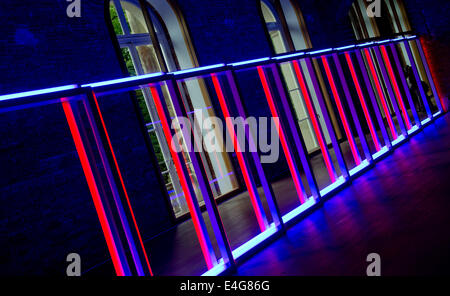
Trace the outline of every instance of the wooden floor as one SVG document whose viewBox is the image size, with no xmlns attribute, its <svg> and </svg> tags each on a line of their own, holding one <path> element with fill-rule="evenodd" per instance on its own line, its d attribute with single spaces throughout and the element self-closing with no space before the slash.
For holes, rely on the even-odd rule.
<svg viewBox="0 0 450 296">
<path fill-rule="evenodd" d="M 287 233 L 245 262 L 238 270 L 237 275 L 366 275 L 366 256 L 373 251 L 381 256 L 381 275 L 423 275 L 450 274 L 450 175 L 450 114 L 436 120 L 436 121 L 416 135 L 369 171 L 354 181 L 352 185 L 346 188 L 305 219 L 288 229 Z"/>
<path fill-rule="evenodd" d="M 432 274 L 445 272 L 450 260 L 448 253 L 450 249 L 450 118 L 448 114 L 434 122 L 398 148 L 391 154 L 306 218 L 288 229 L 287 233 L 253 256 L 238 269 L 237 275 L 365 275 L 367 254 L 374 252 L 381 254 L 383 274 Z M 207 270 L 196 237 L 192 222 L 186 221 L 155 238 L 146 241 L 145 245 L 150 257 L 153 270 L 156 275 L 199 275 Z M 236 248 L 260 232 L 246 191 L 218 205 L 219 209 L 232 249 Z M 291 179 L 285 179 L 272 184 L 283 215 L 300 204 Z M 330 182 L 320 155 L 311 160 L 320 188 L 324 187 Z M 104 263 L 87 274 L 103 274 L 102 270 L 110 269 L 110 263 Z M 345 158 L 351 164 L 349 149 L 343 143 Z M 203 214 L 212 235 L 207 214 Z"/>
</svg>

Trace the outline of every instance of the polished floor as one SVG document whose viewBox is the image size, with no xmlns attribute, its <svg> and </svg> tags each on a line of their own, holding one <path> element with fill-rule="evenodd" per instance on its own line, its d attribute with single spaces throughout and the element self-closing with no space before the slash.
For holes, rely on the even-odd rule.
<svg viewBox="0 0 450 296">
<path fill-rule="evenodd" d="M 238 269 L 235 275 L 364 275 L 367 267 L 366 258 L 369 253 L 378 253 L 381 257 L 383 275 L 431 274 L 450 273 L 446 270 L 450 263 L 450 229 L 450 114 L 438 119 L 397 148 L 389 155 L 301 221 L 288 228 L 287 232 L 248 259 Z M 192 222 L 188 220 L 156 237 L 145 239 L 145 246 L 150 257 L 153 270 L 156 275 L 199 275 L 207 270 L 196 237 Z M 246 191 L 218 205 L 231 247 L 235 249 L 260 232 Z M 272 184 L 283 215 L 299 205 L 291 179 L 284 179 Z M 320 188 L 330 183 L 320 155 L 311 160 Z M 91 270 L 86 274 L 105 274 L 105 270 L 110 270 L 110 262 Z M 347 160 L 351 157 L 344 143 L 342 148 Z M 204 217 L 211 234 L 207 212 Z M 217 247 L 213 241 L 217 253 Z"/>
<path fill-rule="evenodd" d="M 256 275 L 267 276 L 290 275 L 365 275 L 367 266 L 366 258 L 369 253 L 378 253 L 381 257 L 381 275 L 450 275 L 450 115 L 447 114 L 434 122 L 397 149 L 390 155 L 343 190 L 306 218 L 288 229 L 287 233 L 266 247 L 240 266 L 236 275 Z"/>
</svg>

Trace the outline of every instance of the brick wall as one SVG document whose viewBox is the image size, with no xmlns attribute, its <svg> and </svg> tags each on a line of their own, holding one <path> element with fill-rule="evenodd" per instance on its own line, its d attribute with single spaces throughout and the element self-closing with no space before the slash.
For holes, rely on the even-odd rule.
<svg viewBox="0 0 450 296">
<path fill-rule="evenodd" d="M 17 274 L 65 274 L 65 256 L 71 252 L 80 252 L 84 271 L 108 258 L 106 247 L 76 151 L 61 106 L 57 105 L 32 110 L 0 114 L 0 158 L 0 165 L 1 251 L 2 272 Z M 0 17 L 2 21 L 2 33 L 0 51 L 0 94 L 75 83 L 83 83 L 119 77 L 123 76 L 105 21 L 103 1 L 82 1 L 82 17 L 71 19 L 66 16 L 67 1 L 63 0 L 17 1 L 8 0 L 0 2 Z M 110 96 L 99 100 L 118 160 L 144 240 L 168 228 L 171 224 L 167 209 L 154 165 L 141 133 L 134 106 L 129 96 Z"/>
<path fill-rule="evenodd" d="M 1 258 L 1 263 L 8 267 L 0 272 L 27 273 L 59 273 L 64 272 L 66 253 L 81 252 L 88 268 L 107 258 L 106 249 L 74 146 L 60 106 L 48 107 L 0 115 L 0 158 Z M 82 18 L 69 19 L 66 14 L 67 1 L 63 0 L 18 1 L 4 0 L 0 2 L 0 17 L 2 21 L 0 55 L 0 94 L 67 84 L 91 82 L 123 76 L 105 21 L 104 1 L 82 1 Z M 187 23 L 200 65 L 231 62 L 272 55 L 271 48 L 260 17 L 258 0 L 177 0 Z M 153 161 L 139 128 L 140 122 L 130 98 L 123 95 L 99 99 L 119 163 L 144 237 L 149 237 L 169 227 L 171 223 Z M 448 97 L 450 84 L 445 70 L 449 68 L 448 53 L 448 1 L 426 1 L 410 0 L 405 2 L 413 28 L 424 38 L 425 50 L 428 56 L 441 94 Z M 297 2 L 302 11 L 314 48 L 323 48 L 348 44 L 355 40 L 348 16 L 351 0 L 292 0 Z M 238 78 L 249 115 L 268 116 L 270 111 L 263 105 L 264 95 L 259 85 L 250 85 L 254 74 L 239 73 Z"/>
</svg>

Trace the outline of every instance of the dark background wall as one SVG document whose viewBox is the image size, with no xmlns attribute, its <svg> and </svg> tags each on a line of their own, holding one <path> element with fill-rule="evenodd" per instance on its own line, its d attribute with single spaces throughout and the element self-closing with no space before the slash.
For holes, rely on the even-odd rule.
<svg viewBox="0 0 450 296">
<path fill-rule="evenodd" d="M 0 273 L 65 274 L 65 260 L 68 253 L 73 252 L 81 253 L 83 271 L 104 261 L 108 255 L 90 195 L 61 105 L 55 105 L 27 111 L 0 113 L 0 180 L 1 237 L 0 242 L 2 267 Z M 63 0 L 7 1 L 0 2 L 0 18 L 3 24 L 0 51 L 0 94 L 69 84 L 99 81 L 123 76 L 106 24 L 104 1 L 82 1 L 82 17 L 71 19 L 66 16 L 67 1 Z M 156 171 L 140 130 L 140 124 L 130 97 L 126 95 L 98 98 L 106 123 L 143 237 L 149 238 L 171 226 L 170 217 Z"/>
<path fill-rule="evenodd" d="M 61 107 L 57 105 L 26 111 L 0 114 L 0 221 L 1 235 L 0 240 L 2 273 L 43 273 L 63 274 L 65 269 L 65 256 L 70 252 L 79 252 L 86 261 L 86 268 L 91 267 L 108 257 L 105 245 L 74 146 Z M 63 0 L 18 1 L 4 0 L 0 2 L 1 35 L 0 44 L 0 94 L 29 90 L 60 85 L 104 80 L 124 76 L 106 24 L 104 1 L 82 1 L 82 17 L 70 19 L 66 15 L 67 2 Z M 259 2 L 255 0 L 177 0 L 187 23 L 200 65 L 231 62 L 271 55 L 272 51 L 259 14 Z M 100 98 L 100 103 L 126 185 L 144 238 L 150 237 L 170 227 L 170 218 L 152 158 L 140 130 L 140 122 L 132 101 L 128 96 Z M 405 2 L 413 29 L 423 36 L 429 58 L 442 96 L 449 97 L 449 83 L 446 71 L 450 65 L 447 57 L 449 45 L 448 18 L 449 4 L 446 0 L 422 1 L 409 0 Z M 348 16 L 348 11 L 352 1 L 326 0 L 296 0 L 301 9 L 314 47 L 321 48 L 347 44 L 355 40 Z M 268 116 L 268 109 L 262 106 L 263 92 L 256 87 L 248 87 L 251 75 L 243 73 L 239 78 L 239 83 L 247 87 L 243 88 L 243 96 L 250 115 Z"/>
<path fill-rule="evenodd" d="M 405 3 L 412 29 L 420 35 L 425 54 L 428 60 L 433 77 L 436 82 L 439 94 L 446 102 L 448 107 L 450 94 L 450 79 L 448 74 L 448 70 L 450 66 L 450 60 L 448 57 L 450 53 L 450 1 L 429 1 L 407 0 Z"/>
</svg>

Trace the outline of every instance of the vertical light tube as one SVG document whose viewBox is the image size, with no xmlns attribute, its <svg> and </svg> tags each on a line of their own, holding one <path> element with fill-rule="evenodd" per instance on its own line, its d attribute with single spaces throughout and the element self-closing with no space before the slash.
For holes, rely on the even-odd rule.
<svg viewBox="0 0 450 296">
<path fill-rule="evenodd" d="M 390 46 L 391 51 L 393 55 L 396 66 L 403 86 L 403 88 L 406 94 L 408 102 L 409 105 L 415 121 L 416 125 L 420 127 L 421 123 L 410 92 L 409 87 L 404 74 L 398 55 L 396 47 L 394 43 L 391 43 Z"/>
<path fill-rule="evenodd" d="M 224 263 L 234 267 L 235 264 L 231 249 L 222 220 L 219 213 L 211 188 L 207 182 L 207 177 L 205 171 L 201 169 L 200 165 L 201 161 L 201 156 L 197 157 L 196 151 L 188 150 L 194 170 L 206 207 L 210 220 Z M 170 80 L 166 82 L 175 112 L 177 116 L 182 117 L 188 114 L 188 109 L 184 106 L 185 113 L 184 114 L 181 107 L 184 103 L 179 92 L 175 86 L 177 81 Z M 193 123 L 189 122 L 189 129 L 195 133 Z M 190 137 L 190 133 L 184 134 L 183 135 L 185 139 Z M 202 145 L 201 143 L 197 143 L 196 139 L 194 139 L 196 145 Z M 183 127 L 182 132 L 186 131 Z"/>
<path fill-rule="evenodd" d="M 343 178 L 346 179 L 350 176 L 345 162 L 342 153 L 341 148 L 337 140 L 335 133 L 334 127 L 331 121 L 329 116 L 327 107 L 324 101 L 321 88 L 319 84 L 318 79 L 315 73 L 315 69 L 313 66 L 310 58 L 306 58 L 305 61 L 307 68 L 309 74 L 312 82 L 319 106 L 322 115 L 328 131 L 329 135 L 338 163 Z"/>
<path fill-rule="evenodd" d="M 383 119 L 380 112 L 372 85 L 368 75 L 367 69 L 366 68 L 360 51 L 359 50 L 355 50 L 355 52 L 360 68 L 370 99 L 376 117 L 381 130 L 385 145 L 388 148 L 392 147 Z"/>
<path fill-rule="evenodd" d="M 291 153 L 288 145 L 284 130 L 282 126 L 280 126 L 280 121 L 277 126 L 277 130 L 282 146 L 290 171 L 292 175 L 297 194 L 302 204 L 305 202 L 304 190 L 303 186 L 301 182 L 300 174 L 295 164 Z M 260 78 L 266 98 L 268 102 L 271 113 L 273 118 L 279 118 L 278 112 L 275 106 L 274 99 L 271 92 L 267 79 L 266 75 L 262 66 L 258 66 L 257 69 Z"/>
<path fill-rule="evenodd" d="M 307 107 L 308 112 L 312 122 L 319 144 L 320 148 L 322 152 L 327 170 L 331 180 L 334 183 L 336 180 L 336 178 L 332 164 L 328 149 L 318 122 L 312 102 L 307 89 L 306 84 L 301 71 L 299 63 L 296 59 L 291 63 L 293 63 L 295 72 Z"/>
<path fill-rule="evenodd" d="M 113 177 L 111 173 L 111 167 L 108 162 L 102 142 L 100 132 L 102 132 L 107 143 L 106 149 L 109 149 L 109 153 L 112 158 L 114 168 L 115 168 L 122 187 L 123 192 L 127 202 L 141 248 L 143 257 L 145 258 L 150 275 L 153 275 L 150 265 L 134 214 L 123 180 L 106 127 L 97 99 L 94 92 L 89 92 L 88 97 L 90 104 L 85 101 L 83 102 L 88 118 L 89 123 L 93 132 L 96 143 L 106 174 L 114 199 L 119 215 L 128 243 L 138 275 L 143 276 L 145 275 L 138 251 L 137 250 L 133 236 L 130 230 L 130 226 L 126 215 Z M 97 129 L 94 116 L 95 111 L 103 129 L 101 130 Z"/>
<path fill-rule="evenodd" d="M 401 132 L 405 138 L 408 136 L 402 116 L 399 110 L 399 108 L 393 91 L 391 85 L 386 69 L 385 65 L 381 56 L 379 48 L 376 46 L 374 49 L 376 60 L 378 61 L 382 76 L 382 77 L 386 83 L 386 87 L 388 92 L 388 97 L 392 100 L 390 100 L 394 109 L 394 112 L 397 118 L 397 120 L 399 124 Z M 387 103 L 387 99 L 385 96 L 386 101 Z M 381 84 L 381 78 L 379 81 L 380 81 Z M 391 116 L 392 120 L 394 119 Z"/>
<path fill-rule="evenodd" d="M 312 196 L 316 199 L 319 198 L 320 193 L 317 184 L 315 177 L 311 168 L 311 165 L 307 156 L 307 150 L 304 141 L 301 137 L 301 130 L 296 122 L 287 98 L 286 88 L 284 87 L 280 76 L 280 72 L 276 64 L 272 64 L 271 67 L 274 78 L 283 108 L 290 128 L 292 132 L 292 136 L 294 141 L 295 147 L 300 158 L 306 177 L 308 183 L 311 191 Z"/>
<path fill-rule="evenodd" d="M 350 147 L 356 166 L 358 166 L 361 162 L 359 154 L 351 131 L 344 111 L 335 82 L 331 72 L 331 70 L 326 56 L 322 56 L 322 60 L 328 80 L 330 83 L 331 89 L 343 124 L 344 128 Z"/>
<path fill-rule="evenodd" d="M 199 208 L 198 204 L 194 203 L 195 195 L 194 190 L 189 186 L 187 172 L 183 167 L 179 155 L 173 149 L 169 149 L 183 190 L 197 235 L 200 243 L 201 249 L 207 265 L 207 269 L 211 269 L 216 264 L 214 252 L 210 241 L 207 237 L 208 233 Z M 158 114 L 160 118 L 164 134 L 168 143 L 172 142 L 172 136 L 166 113 L 158 91 L 154 85 L 150 85 L 150 89 Z"/>
<path fill-rule="evenodd" d="M 345 97 L 349 107 L 357 132 L 361 144 L 367 160 L 371 162 L 371 156 L 365 136 L 362 130 L 354 104 L 349 89 L 347 82 L 344 75 L 342 67 L 337 54 L 333 54 L 333 58 L 336 66 L 340 81 L 341 81 L 345 95 Z"/>
<path fill-rule="evenodd" d="M 357 92 L 365 117 L 367 121 L 370 132 L 375 146 L 375 148 L 378 152 L 381 149 L 377 134 L 373 123 L 369 113 L 359 81 L 349 52 L 346 52 L 345 55 L 353 80 L 354 81 Z"/>
<path fill-rule="evenodd" d="M 106 241 L 117 276 L 132 275 L 128 272 L 125 272 L 123 264 L 120 259 L 120 256 L 115 242 L 113 236 L 100 195 L 90 163 L 76 122 L 74 116 L 71 105 L 67 98 L 63 98 L 62 101 L 62 106 L 69 126 L 82 167 L 84 173 L 89 187 L 98 216 Z"/>
<path fill-rule="evenodd" d="M 276 226 L 281 228 L 284 227 L 279 208 L 271 185 L 268 181 L 260 160 L 259 156 L 256 150 L 255 139 L 254 141 L 253 136 L 250 131 L 246 129 L 245 133 L 248 141 L 250 145 L 251 153 L 261 184 L 274 222 Z M 226 73 L 227 78 L 232 94 L 235 105 L 237 109 L 238 115 L 243 118 L 247 118 L 246 112 L 242 103 L 241 100 L 236 79 L 233 72 L 229 69 Z"/>
<path fill-rule="evenodd" d="M 411 124 L 403 100 L 400 91 L 391 63 L 389 59 L 389 56 L 384 45 L 383 45 L 379 48 L 381 48 L 381 52 L 387 68 L 391 82 L 394 87 L 394 90 L 398 101 L 400 105 L 403 116 L 404 119 L 408 130 L 412 129 L 411 128 Z"/>
<path fill-rule="evenodd" d="M 217 75 L 213 73 L 211 75 L 215 90 L 218 97 L 221 108 L 226 121 L 227 130 L 229 134 L 233 139 L 233 143 L 237 158 L 242 171 L 245 183 L 249 191 L 249 193 L 254 210 L 261 232 L 264 232 L 268 228 L 268 224 L 261 201 L 259 197 L 255 183 L 250 173 L 249 168 L 245 160 L 242 152 L 240 147 L 242 147 L 239 142 L 233 126 L 227 118 L 231 118 L 221 86 Z"/>
<path fill-rule="evenodd" d="M 372 75 L 375 85 L 377 91 L 380 98 L 381 103 L 388 122 L 388 125 L 390 129 L 392 136 L 394 140 L 398 138 L 395 128 L 391 115 L 389 111 L 385 97 L 381 86 L 381 83 L 375 68 L 370 52 L 366 47 L 364 51 L 369 67 L 369 69 Z"/>
</svg>

